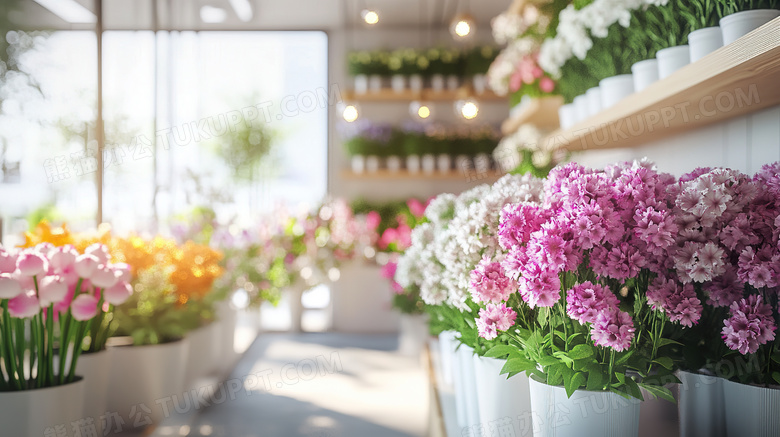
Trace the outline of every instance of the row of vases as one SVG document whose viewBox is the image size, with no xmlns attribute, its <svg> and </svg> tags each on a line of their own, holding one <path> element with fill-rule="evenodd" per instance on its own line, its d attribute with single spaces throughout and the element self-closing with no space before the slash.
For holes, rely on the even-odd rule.
<svg viewBox="0 0 780 437">
<path fill-rule="evenodd" d="M 575 98 L 572 103 L 560 107 L 559 114 L 561 128 L 566 129 L 609 108 L 632 93 L 641 91 L 660 79 L 664 79 L 681 68 L 704 57 L 721 47 L 729 44 L 780 15 L 779 10 L 753 10 L 740 12 L 722 18 L 719 26 L 700 29 L 692 32 L 688 36 L 688 44 L 663 49 L 658 51 L 655 58 L 637 62 L 631 68 L 632 74 L 618 75 L 600 80 L 599 86 L 589 89 L 586 93 Z"/>
<path fill-rule="evenodd" d="M 679 419 L 680 437 L 775 437 L 780 435 L 780 388 L 766 388 L 736 383 L 719 378 L 679 371 L 680 385 L 670 387 L 677 393 L 678 407 L 664 400 L 651 398 L 649 394 L 643 391 L 646 400 L 626 399 L 614 393 L 577 390 L 569 399 L 563 387 L 551 386 L 521 374 L 508 378 L 499 374 L 506 361 L 476 356 L 472 349 L 459 343 L 454 332 L 446 331 L 439 335 L 440 370 L 443 382 L 454 387 L 457 422 L 464 435 L 515 435 L 519 437 L 635 437 L 639 435 L 658 435 L 659 423 L 673 423 Z M 503 427 L 505 434 L 497 432 Z"/>
<path fill-rule="evenodd" d="M 389 77 L 389 85 L 392 90 L 397 93 L 402 93 L 408 89 L 414 92 L 421 92 L 426 86 L 426 80 L 422 75 L 416 74 L 407 76 L 405 75 L 397 74 Z M 381 91 L 386 85 L 385 78 L 379 75 L 368 75 L 361 74 L 354 77 L 354 83 L 355 93 L 362 94 L 377 92 Z M 461 84 L 461 78 L 456 75 L 451 75 L 433 74 L 427 80 L 427 86 L 434 92 L 441 92 L 445 90 L 455 91 Z M 472 86 L 476 94 L 481 94 L 485 92 L 487 85 L 486 75 L 482 74 L 476 74 L 471 79 Z"/>
<path fill-rule="evenodd" d="M 208 375 L 223 376 L 232 366 L 234 357 L 233 342 L 236 320 L 235 312 L 226 305 L 219 309 L 219 320 L 194 331 L 181 340 L 165 344 L 145 346 L 110 346 L 99 352 L 81 355 L 76 367 L 77 382 L 49 388 L 14 392 L 0 392 L 0 420 L 3 435 L 26 436 L 61 435 L 59 430 L 71 430 L 76 426 L 90 431 L 93 426 L 97 435 L 107 435 L 112 432 L 142 427 L 159 422 L 166 417 L 166 408 L 160 403 L 168 403 L 167 414 L 173 413 L 174 407 L 171 403 L 176 395 L 181 406 L 184 396 L 191 397 L 189 390 Z"/>
<path fill-rule="evenodd" d="M 404 168 L 411 174 L 423 173 L 432 174 L 436 172 L 449 173 L 453 170 L 453 163 L 456 170 L 464 172 L 474 170 L 478 172 L 486 172 L 490 170 L 492 163 L 490 156 L 486 154 L 478 154 L 472 158 L 466 155 L 458 155 L 454 157 L 449 154 L 426 154 L 421 156 L 417 155 L 409 155 L 404 158 L 397 156 L 388 156 L 383 159 L 375 155 L 352 155 L 351 160 L 351 167 L 353 172 L 358 174 L 369 173 L 375 173 L 385 167 L 390 173 L 398 173 Z"/>
</svg>

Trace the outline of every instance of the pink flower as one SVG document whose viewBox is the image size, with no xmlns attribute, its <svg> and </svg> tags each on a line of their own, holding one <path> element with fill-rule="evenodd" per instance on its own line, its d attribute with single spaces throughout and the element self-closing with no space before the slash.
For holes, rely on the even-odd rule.
<svg viewBox="0 0 780 437">
<path fill-rule="evenodd" d="M 702 309 L 702 305 L 695 292 L 693 285 L 689 283 L 683 286 L 676 281 L 659 276 L 653 282 L 648 288 L 647 295 L 648 304 L 657 310 L 663 311 L 672 322 L 679 322 L 682 326 L 690 327 L 698 322 L 701 317 Z"/>
<path fill-rule="evenodd" d="M 16 268 L 17 252 L 13 251 L 6 250 L 1 244 L 0 247 L 0 273 L 10 273 L 15 272 Z"/>
<path fill-rule="evenodd" d="M 517 316 L 513 309 L 507 308 L 505 304 L 494 305 L 489 303 L 486 308 L 479 310 L 479 317 L 476 321 L 480 337 L 490 340 L 496 338 L 498 331 L 506 331 L 512 327 Z"/>
<path fill-rule="evenodd" d="M 64 246 L 55 248 L 50 255 L 50 263 L 53 268 L 59 271 L 64 270 L 71 266 L 75 263 L 78 254 L 72 245 L 69 244 Z"/>
<path fill-rule="evenodd" d="M 611 309 L 602 312 L 597 316 L 596 321 L 592 326 L 591 331 L 591 336 L 595 344 L 601 346 L 610 347 L 619 352 L 627 350 L 630 346 L 635 334 L 635 330 L 631 316 L 627 313 L 616 309 Z"/>
<path fill-rule="evenodd" d="M 759 347 L 775 339 L 776 324 L 772 316 L 772 306 L 762 303 L 762 296 L 752 295 L 747 298 L 733 303 L 730 308 L 731 316 L 724 321 L 724 327 L 721 332 L 724 342 L 730 349 L 739 351 L 743 355 L 755 353 Z"/>
<path fill-rule="evenodd" d="M 97 315 L 98 307 L 98 299 L 94 296 L 87 294 L 80 294 L 71 302 L 71 311 L 75 320 L 80 321 L 86 321 L 91 319 Z"/>
<path fill-rule="evenodd" d="M 16 261 L 16 267 L 21 275 L 33 277 L 45 273 L 48 269 L 48 262 L 44 256 L 32 250 L 28 250 L 22 251 Z"/>
<path fill-rule="evenodd" d="M 111 265 L 99 265 L 94 271 L 90 278 L 91 281 L 94 286 L 102 289 L 106 288 L 110 288 L 118 282 L 118 276 L 117 274 Z"/>
<path fill-rule="evenodd" d="M 567 314 L 573 319 L 582 324 L 595 322 L 599 314 L 608 310 L 613 309 L 618 310 L 619 302 L 616 296 L 610 291 L 609 287 L 591 283 L 589 280 L 573 287 L 567 293 Z"/>
<path fill-rule="evenodd" d="M 125 263 L 116 263 L 111 265 L 112 266 L 117 277 L 120 281 L 129 283 L 132 279 L 132 274 L 131 269 L 129 265 Z"/>
<path fill-rule="evenodd" d="M 25 293 L 22 293 L 8 301 L 8 308 L 11 316 L 17 318 L 31 318 L 36 315 L 39 314 L 40 310 L 39 302 L 33 290 L 29 290 Z"/>
<path fill-rule="evenodd" d="M 555 84 L 553 80 L 548 77 L 542 77 L 539 82 L 539 86 L 541 91 L 546 93 L 550 93 L 554 90 L 555 86 Z"/>
<path fill-rule="evenodd" d="M 125 302 L 133 293 L 133 288 L 129 283 L 125 282 L 118 282 L 111 287 L 107 288 L 103 290 L 103 297 L 105 301 L 113 305 L 119 305 Z"/>
<path fill-rule="evenodd" d="M 419 219 L 420 218 L 424 217 L 426 206 L 416 198 L 411 198 L 407 201 L 407 205 L 412 215 Z"/>
<path fill-rule="evenodd" d="M 101 264 L 107 264 L 110 259 L 110 255 L 108 249 L 104 244 L 98 243 L 94 243 L 85 249 L 85 254 L 89 254 L 95 256 Z"/>
<path fill-rule="evenodd" d="M 66 297 L 68 290 L 68 286 L 64 279 L 54 275 L 52 276 L 47 276 L 38 281 L 38 297 L 42 308 L 48 307 L 61 301 Z"/>
<path fill-rule="evenodd" d="M 377 229 L 381 222 L 381 217 L 379 213 L 375 211 L 370 211 L 366 216 L 366 226 L 370 229 Z"/>
<path fill-rule="evenodd" d="M 89 254 L 82 254 L 77 257 L 74 266 L 77 273 L 81 278 L 85 279 L 89 279 L 95 271 L 100 263 L 98 258 L 96 256 Z"/>
<path fill-rule="evenodd" d="M 470 274 L 470 285 L 469 289 L 473 298 L 477 302 L 484 302 L 499 303 L 502 301 L 506 301 L 513 292 L 517 291 L 517 283 L 506 276 L 503 268 L 499 262 L 492 262 L 489 257 L 484 257 Z"/>
<path fill-rule="evenodd" d="M 22 293 L 22 288 L 20 284 L 17 280 L 7 273 L 0 273 L 0 299 L 12 299 Z"/>
</svg>

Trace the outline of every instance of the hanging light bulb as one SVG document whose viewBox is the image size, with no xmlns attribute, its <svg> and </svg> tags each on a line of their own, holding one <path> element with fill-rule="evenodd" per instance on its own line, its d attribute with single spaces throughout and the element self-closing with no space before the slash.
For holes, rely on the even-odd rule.
<svg viewBox="0 0 780 437">
<path fill-rule="evenodd" d="M 361 11 L 361 16 L 365 23 L 369 25 L 373 25 L 378 23 L 379 19 L 379 16 L 377 12 L 373 10 L 365 9 Z"/>
<path fill-rule="evenodd" d="M 476 23 L 473 17 L 469 14 L 465 13 L 461 13 L 454 17 L 450 25 L 450 32 L 454 39 L 459 40 L 464 40 L 469 38 L 476 32 Z"/>
<path fill-rule="evenodd" d="M 358 105 L 353 103 L 348 103 L 350 104 L 345 104 L 341 105 L 340 110 L 341 115 L 346 122 L 350 123 L 356 121 L 360 115 L 360 111 Z"/>
<path fill-rule="evenodd" d="M 471 120 L 477 117 L 479 111 L 479 107 L 476 101 L 472 100 L 458 100 L 455 105 L 456 112 L 466 120 Z"/>
<path fill-rule="evenodd" d="M 426 102 L 413 101 L 410 105 L 409 110 L 412 117 L 419 121 L 424 121 L 429 120 L 432 114 L 432 110 L 430 105 Z"/>
</svg>

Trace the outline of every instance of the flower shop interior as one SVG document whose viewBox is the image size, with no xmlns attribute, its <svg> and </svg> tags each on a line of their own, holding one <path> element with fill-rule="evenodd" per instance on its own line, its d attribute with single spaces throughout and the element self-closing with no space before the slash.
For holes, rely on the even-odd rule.
<svg viewBox="0 0 780 437">
<path fill-rule="evenodd" d="M 237 437 L 652 437 L 780 437 L 780 86 L 780 0 L 1 0 L 0 21 L 0 437 L 198 436 Z"/>
</svg>

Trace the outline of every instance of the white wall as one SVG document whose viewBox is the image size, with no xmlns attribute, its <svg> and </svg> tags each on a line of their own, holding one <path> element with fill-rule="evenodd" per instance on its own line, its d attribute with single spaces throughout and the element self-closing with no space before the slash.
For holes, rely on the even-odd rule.
<svg viewBox="0 0 780 437">
<path fill-rule="evenodd" d="M 728 167 L 750 174 L 756 173 L 764 164 L 780 161 L 780 106 L 776 106 L 747 115 L 734 118 L 724 123 L 712 125 L 693 131 L 670 137 L 634 148 L 624 149 L 597 150 L 578 153 L 571 158 L 581 164 L 599 168 L 614 162 L 647 157 L 657 163 L 659 170 L 671 173 L 678 176 L 699 167 Z"/>
</svg>

